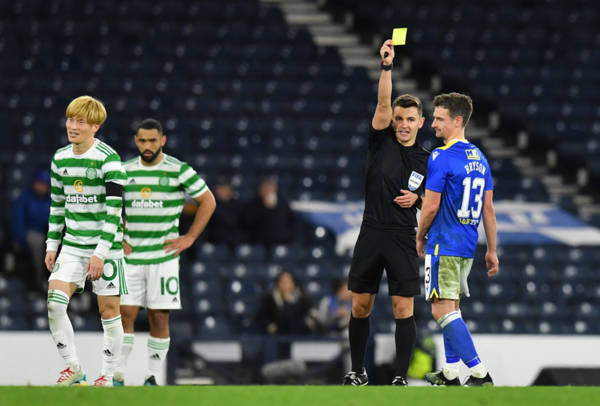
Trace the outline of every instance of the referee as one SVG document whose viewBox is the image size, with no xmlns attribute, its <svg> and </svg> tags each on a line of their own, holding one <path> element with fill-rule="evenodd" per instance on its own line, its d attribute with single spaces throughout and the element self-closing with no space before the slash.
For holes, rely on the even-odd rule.
<svg viewBox="0 0 600 406">
<path fill-rule="evenodd" d="M 370 326 L 369 318 L 385 267 L 396 325 L 395 338 L 396 350 L 395 377 L 391 385 L 406 385 L 406 375 L 416 340 L 416 327 L 413 315 L 414 305 L 413 296 L 420 293 L 418 256 L 415 247 L 416 213 L 421 204 L 420 196 L 423 192 L 429 152 L 416 143 L 417 132 L 424 124 L 421 101 L 413 95 L 401 95 L 391 102 L 392 86 L 391 73 L 394 51 L 392 40 L 386 40 L 379 51 L 382 59 L 378 91 L 378 103 L 373 118 L 368 143 L 364 214 L 360 233 L 355 246 L 349 277 L 349 288 L 352 292 L 352 312 L 349 328 L 352 370 L 345 375 L 343 381 L 344 385 L 362 386 L 368 383 L 364 362 Z"/>
</svg>

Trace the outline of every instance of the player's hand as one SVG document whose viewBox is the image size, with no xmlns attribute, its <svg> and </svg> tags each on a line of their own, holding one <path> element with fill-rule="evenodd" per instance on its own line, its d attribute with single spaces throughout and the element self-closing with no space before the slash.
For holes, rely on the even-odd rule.
<svg viewBox="0 0 600 406">
<path fill-rule="evenodd" d="M 426 254 L 426 242 L 424 238 L 421 239 L 417 238 L 416 241 L 416 249 L 418 256 L 422 259 L 424 259 Z"/>
<path fill-rule="evenodd" d="M 418 199 L 418 195 L 417 194 L 401 188 L 400 193 L 402 194 L 394 198 L 394 202 L 403 208 L 409 208 L 413 206 L 417 200 Z"/>
<path fill-rule="evenodd" d="M 165 245 L 164 250 L 168 252 L 175 251 L 174 256 L 178 256 L 182 252 L 187 249 L 193 244 L 195 240 L 191 237 L 185 235 L 177 238 L 165 241 Z"/>
<path fill-rule="evenodd" d="M 92 256 L 89 261 L 86 268 L 86 273 L 88 274 L 87 278 L 92 281 L 98 280 L 102 276 L 103 272 L 104 260 L 99 258 L 95 256 Z"/>
<path fill-rule="evenodd" d="M 55 264 L 56 256 L 56 251 L 49 251 L 46 253 L 45 260 L 45 264 L 49 272 L 52 272 L 53 269 Z"/>
<path fill-rule="evenodd" d="M 499 271 L 499 261 L 496 253 L 494 252 L 487 251 L 486 254 L 485 258 L 486 262 L 486 266 L 488 270 L 487 275 L 490 277 L 495 276 Z"/>
<path fill-rule="evenodd" d="M 123 246 L 124 253 L 126 256 L 131 254 L 132 252 L 132 248 L 129 244 L 124 241 L 122 242 Z"/>
<path fill-rule="evenodd" d="M 393 43 L 391 39 L 389 39 L 385 41 L 380 50 L 380 55 L 382 59 L 383 64 L 388 65 L 392 64 L 393 62 L 394 56 L 395 56 Z M 387 57 L 386 55 L 387 52 Z"/>
</svg>

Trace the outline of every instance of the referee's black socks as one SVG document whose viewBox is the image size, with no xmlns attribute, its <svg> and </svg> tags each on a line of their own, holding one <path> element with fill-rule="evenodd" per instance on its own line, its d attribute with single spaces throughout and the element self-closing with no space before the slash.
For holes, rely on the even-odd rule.
<svg viewBox="0 0 600 406">
<path fill-rule="evenodd" d="M 364 366 L 365 357 L 367 344 L 370 332 L 370 321 L 369 317 L 361 318 L 355 318 L 351 315 L 349 326 L 349 338 L 351 354 L 352 370 L 357 373 L 362 373 Z"/>
<path fill-rule="evenodd" d="M 395 319 L 396 326 L 395 335 L 396 352 L 395 373 L 396 376 L 400 376 L 406 378 L 409 365 L 416 343 L 416 325 L 414 316 L 402 319 Z"/>
</svg>

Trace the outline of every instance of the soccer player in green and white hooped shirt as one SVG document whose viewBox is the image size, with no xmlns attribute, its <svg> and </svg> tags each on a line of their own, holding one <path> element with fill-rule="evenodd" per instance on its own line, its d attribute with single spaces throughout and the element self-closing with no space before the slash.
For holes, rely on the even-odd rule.
<svg viewBox="0 0 600 406">
<path fill-rule="evenodd" d="M 94 137 L 107 116 L 105 108 L 101 102 L 89 96 L 82 96 L 73 100 L 68 106 L 66 112 L 66 127 L 69 145 L 57 150 L 51 162 L 51 205 L 45 262 L 49 271 L 48 306 L 49 327 L 54 341 L 60 354 L 68 365 L 61 373 L 56 384 L 68 386 L 85 381 L 85 375 L 77 357 L 74 341 L 74 331 L 67 313 L 67 307 L 71 297 L 75 292 L 82 291 L 87 278 L 92 281 L 93 290 L 96 294 L 104 332 L 102 369 L 100 377 L 94 382 L 94 386 L 112 386 L 112 377 L 121 353 L 123 334 L 120 312 L 120 294 L 127 290 L 124 278 L 121 217 L 123 188 L 126 178 L 119 155 L 109 146 Z M 62 241 L 62 249 L 57 259 L 57 251 Z"/>
<path fill-rule="evenodd" d="M 125 254 L 125 265 L 129 292 L 121 297 L 121 308 L 124 330 L 123 356 L 112 381 L 117 385 L 124 385 L 124 373 L 128 358 L 134 343 L 134 323 L 141 306 L 147 308 L 150 327 L 150 335 L 147 342 L 148 356 L 148 369 L 144 385 L 156 385 L 156 378 L 166 357 L 170 344 L 169 321 L 169 310 L 181 309 L 179 286 L 179 254 L 192 245 L 204 229 L 216 207 L 215 199 L 204 180 L 187 164 L 162 152 L 167 138 L 163 133 L 161 124 L 155 119 L 146 119 L 139 124 L 134 140 L 141 155 L 124 163 L 127 179 L 125 190 L 126 219 L 124 244 Z M 178 223 L 184 204 L 185 192 L 199 204 L 193 223 L 186 234 L 179 237 Z"/>
</svg>

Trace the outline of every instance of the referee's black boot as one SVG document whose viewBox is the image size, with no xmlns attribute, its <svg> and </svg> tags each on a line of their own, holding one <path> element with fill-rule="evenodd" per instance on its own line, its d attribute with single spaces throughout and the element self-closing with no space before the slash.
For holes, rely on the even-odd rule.
<svg viewBox="0 0 600 406">
<path fill-rule="evenodd" d="M 360 386 L 364 386 L 368 384 L 368 377 L 364 368 L 362 373 L 357 373 L 353 371 L 348 372 L 343 378 L 343 385 Z"/>
<path fill-rule="evenodd" d="M 408 386 L 408 382 L 407 381 L 404 377 L 400 376 L 395 376 L 391 384 L 393 386 Z"/>
<path fill-rule="evenodd" d="M 471 375 L 464 384 L 464 386 L 493 386 L 493 381 L 489 373 L 489 371 L 484 378 L 479 378 L 472 375 Z"/>
<path fill-rule="evenodd" d="M 451 380 L 447 379 L 444 374 L 442 370 L 426 374 L 425 379 L 426 381 L 435 386 L 462 386 L 458 377 Z"/>
</svg>

